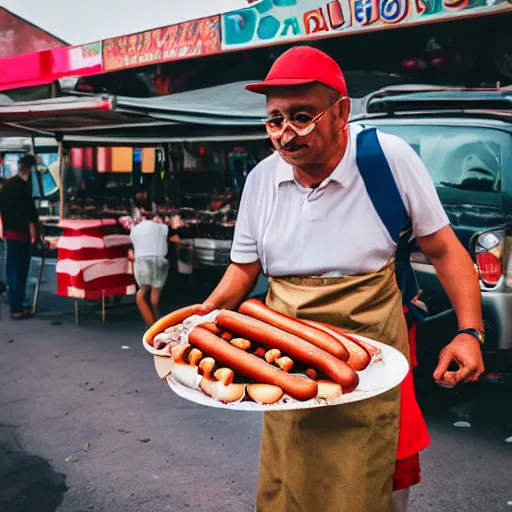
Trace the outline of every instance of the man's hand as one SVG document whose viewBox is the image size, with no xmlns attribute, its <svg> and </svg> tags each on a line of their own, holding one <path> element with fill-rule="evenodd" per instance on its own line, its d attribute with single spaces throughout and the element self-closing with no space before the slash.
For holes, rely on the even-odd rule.
<svg viewBox="0 0 512 512">
<path fill-rule="evenodd" d="M 197 314 L 198 314 L 203 316 L 217 309 L 215 305 L 213 302 L 206 300 L 208 301 L 203 302 Z"/>
<path fill-rule="evenodd" d="M 441 351 L 438 365 L 434 373 L 434 378 L 439 384 L 451 387 L 461 383 L 477 381 L 485 370 L 479 342 L 472 336 L 468 334 L 460 334 Z M 452 362 L 459 366 L 458 371 L 447 371 Z"/>
<path fill-rule="evenodd" d="M 38 240 L 36 225 L 35 223 L 30 223 L 29 225 L 30 239 L 31 245 L 35 245 Z"/>
<path fill-rule="evenodd" d="M 204 301 L 198 314 L 203 315 L 207 314 L 216 309 L 235 309 L 253 289 L 257 281 L 261 268 L 259 261 L 247 264 L 239 264 L 233 263 L 229 266 L 219 284 L 206 300 Z"/>
</svg>

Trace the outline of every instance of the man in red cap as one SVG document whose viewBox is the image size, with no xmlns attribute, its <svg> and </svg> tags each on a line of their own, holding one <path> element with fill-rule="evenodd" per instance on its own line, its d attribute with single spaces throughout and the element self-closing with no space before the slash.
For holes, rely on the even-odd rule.
<svg viewBox="0 0 512 512">
<path fill-rule="evenodd" d="M 442 352 L 433 378 L 445 386 L 477 380 L 484 370 L 479 341 L 483 339 L 479 283 L 471 260 L 451 229 L 428 172 L 413 149 L 398 137 L 348 124 L 350 106 L 344 76 L 335 61 L 321 51 L 303 46 L 286 51 L 274 64 L 264 82 L 248 85 L 249 90 L 267 95 L 267 131 L 276 150 L 249 174 L 241 200 L 231 254 L 232 262 L 221 282 L 203 305 L 203 313 L 220 308 L 235 309 L 252 290 L 261 271 L 270 278 L 266 305 L 288 315 L 322 321 L 391 345 L 409 358 L 408 332 L 395 270 L 395 255 L 399 237 L 407 220 L 422 252 L 431 260 L 453 304 L 461 330 Z M 317 512 L 385 512 L 390 510 L 398 443 L 401 395 L 399 386 L 374 398 L 339 406 L 265 414 L 261 452 L 257 510 L 263 512 L 290 511 Z M 415 443 L 405 443 L 401 453 L 408 458 L 420 450 Z M 409 375 L 404 404 L 416 404 Z M 458 362 L 458 371 L 447 371 L 452 361 Z"/>
</svg>

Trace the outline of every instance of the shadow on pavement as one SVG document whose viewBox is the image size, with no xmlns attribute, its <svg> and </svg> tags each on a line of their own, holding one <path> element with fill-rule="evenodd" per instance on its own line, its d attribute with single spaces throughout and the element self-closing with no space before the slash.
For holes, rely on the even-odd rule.
<svg viewBox="0 0 512 512">
<path fill-rule="evenodd" d="M 0 511 L 5 512 L 55 512 L 57 508 L 62 502 L 64 494 L 68 489 L 65 483 L 66 475 L 55 472 L 48 462 L 40 457 L 29 455 L 21 450 L 7 428 L 0 425 L 0 476 Z"/>
</svg>

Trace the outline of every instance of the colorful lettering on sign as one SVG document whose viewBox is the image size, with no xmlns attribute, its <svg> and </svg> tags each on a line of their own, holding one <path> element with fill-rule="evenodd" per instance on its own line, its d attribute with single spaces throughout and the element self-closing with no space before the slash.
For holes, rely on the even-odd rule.
<svg viewBox="0 0 512 512">
<path fill-rule="evenodd" d="M 362 26 L 366 26 L 375 23 L 379 18 L 379 7 L 378 0 L 351 0 L 352 8 L 352 14 L 353 18 L 358 24 Z"/>
<path fill-rule="evenodd" d="M 343 10 L 339 1 L 339 0 L 328 2 L 327 7 L 331 29 L 336 30 L 340 28 L 344 25 L 345 21 L 344 17 Z"/>
<path fill-rule="evenodd" d="M 427 8 L 427 7 L 424 1 L 422 0 L 415 0 L 416 4 L 416 8 L 419 15 L 423 14 Z"/>
<path fill-rule="evenodd" d="M 409 13 L 409 5 L 408 0 L 381 0 L 380 9 L 380 20 L 384 23 L 398 23 L 408 17 Z"/>
<path fill-rule="evenodd" d="M 323 35 L 330 32 L 348 31 L 402 23 L 420 23 L 432 16 L 441 19 L 454 18 L 460 10 L 485 9 L 494 12 L 509 10 L 512 0 L 253 0 L 248 0 L 248 7 L 222 16 L 223 47 L 241 46 L 254 47 L 272 40 L 276 42 Z"/>
<path fill-rule="evenodd" d="M 323 10 L 320 8 L 308 12 L 304 14 L 304 23 L 306 30 L 306 34 L 318 33 L 319 32 L 328 31 L 327 24 L 323 14 Z"/>
<path fill-rule="evenodd" d="M 219 52 L 221 48 L 220 25 L 220 16 L 205 18 L 154 30 L 117 38 L 108 39 L 103 42 L 103 53 L 104 71 L 110 71 L 123 68 L 185 57 L 193 55 L 205 55 Z"/>
<path fill-rule="evenodd" d="M 466 9 L 469 5 L 469 0 L 444 0 L 444 6 L 450 9 L 458 9 L 456 10 Z"/>
<path fill-rule="evenodd" d="M 284 20 L 283 24 L 283 28 L 281 32 L 281 36 L 287 36 L 290 28 L 291 28 L 292 33 L 295 37 L 301 33 L 301 29 L 300 28 L 299 23 L 296 17 L 292 17 Z"/>
</svg>

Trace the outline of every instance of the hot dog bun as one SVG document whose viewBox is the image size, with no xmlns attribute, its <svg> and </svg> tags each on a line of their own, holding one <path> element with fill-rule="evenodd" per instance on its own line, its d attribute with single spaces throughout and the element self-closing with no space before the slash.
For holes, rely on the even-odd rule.
<svg viewBox="0 0 512 512">
<path fill-rule="evenodd" d="M 283 390 L 279 387 L 273 385 L 265 384 L 248 384 L 247 387 L 247 393 L 251 399 L 255 402 L 262 404 L 271 404 L 275 403 L 281 399 L 284 394 Z"/>
<path fill-rule="evenodd" d="M 143 337 L 143 341 L 149 345 L 153 346 L 153 341 L 156 335 L 164 332 L 167 328 L 181 323 L 189 317 L 197 313 L 200 309 L 202 305 L 195 304 L 174 311 L 163 317 L 153 324 L 146 332 Z"/>
</svg>

